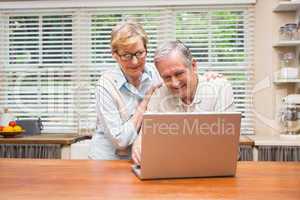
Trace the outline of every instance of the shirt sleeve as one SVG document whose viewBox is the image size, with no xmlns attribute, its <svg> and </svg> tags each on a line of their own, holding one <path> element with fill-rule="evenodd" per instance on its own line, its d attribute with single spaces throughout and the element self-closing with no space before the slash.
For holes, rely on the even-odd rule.
<svg viewBox="0 0 300 200">
<path fill-rule="evenodd" d="M 96 90 L 96 106 L 97 122 L 105 129 L 104 134 L 108 135 L 111 140 L 113 145 L 118 149 L 125 149 L 133 143 L 137 135 L 137 131 L 130 117 L 125 123 L 121 118 L 120 109 L 127 109 L 125 108 L 118 108 L 117 101 L 113 97 L 113 96 L 107 89 L 100 85 L 97 85 Z"/>
<path fill-rule="evenodd" d="M 231 112 L 235 111 L 235 106 L 234 101 L 233 90 L 231 85 L 228 81 L 224 79 L 224 81 L 221 85 L 219 91 L 219 97 L 217 100 L 215 110 L 219 112 Z"/>
</svg>

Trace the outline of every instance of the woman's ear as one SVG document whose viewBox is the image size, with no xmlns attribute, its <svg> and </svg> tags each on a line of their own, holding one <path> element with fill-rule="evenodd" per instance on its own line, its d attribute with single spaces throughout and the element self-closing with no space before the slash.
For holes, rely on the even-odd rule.
<svg viewBox="0 0 300 200">
<path fill-rule="evenodd" d="M 115 51 L 110 52 L 112 53 L 112 57 L 115 59 L 117 59 L 117 55 Z"/>
</svg>

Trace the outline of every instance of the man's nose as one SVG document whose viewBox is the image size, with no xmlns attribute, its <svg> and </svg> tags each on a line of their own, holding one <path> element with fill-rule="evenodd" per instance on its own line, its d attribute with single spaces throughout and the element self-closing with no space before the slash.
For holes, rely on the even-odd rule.
<svg viewBox="0 0 300 200">
<path fill-rule="evenodd" d="M 179 86 L 180 82 L 177 78 L 173 77 L 171 79 L 171 83 L 172 87 L 177 88 Z"/>
</svg>

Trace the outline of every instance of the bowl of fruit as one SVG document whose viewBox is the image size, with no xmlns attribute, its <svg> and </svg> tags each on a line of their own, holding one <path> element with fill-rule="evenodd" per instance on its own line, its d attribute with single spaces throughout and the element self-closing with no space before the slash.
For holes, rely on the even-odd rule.
<svg viewBox="0 0 300 200">
<path fill-rule="evenodd" d="M 0 126 L 0 135 L 1 135 L 6 138 L 19 136 L 25 132 L 25 130 L 19 125 L 14 121 L 10 121 L 8 125 L 6 126 Z"/>
</svg>

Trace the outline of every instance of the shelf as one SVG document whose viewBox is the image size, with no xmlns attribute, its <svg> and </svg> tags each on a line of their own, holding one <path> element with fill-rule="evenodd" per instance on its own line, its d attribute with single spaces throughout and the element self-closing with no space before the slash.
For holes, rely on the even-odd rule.
<svg viewBox="0 0 300 200">
<path fill-rule="evenodd" d="M 274 44 L 273 47 L 293 47 L 300 46 L 300 40 L 292 40 L 290 41 L 281 41 Z"/>
<path fill-rule="evenodd" d="M 300 83 L 300 78 L 294 79 L 288 79 L 280 78 L 280 71 L 276 71 L 278 72 L 274 72 L 273 77 L 273 83 L 278 85 L 281 84 L 295 84 Z"/>
<path fill-rule="evenodd" d="M 300 83 L 300 79 L 274 79 L 273 83 L 277 84 L 292 83 Z"/>
<path fill-rule="evenodd" d="M 254 141 L 256 147 L 257 146 L 300 146 L 300 135 L 281 135 L 278 133 L 279 134 L 269 135 L 258 135 L 248 136 L 250 139 Z"/>
<path fill-rule="evenodd" d="M 285 1 L 279 2 L 273 11 L 276 12 L 298 11 L 300 11 L 300 0 L 293 0 L 291 1 Z M 280 72 L 277 72 L 274 74 L 273 83 L 278 85 L 281 84 L 299 84 L 300 82 L 300 78 L 294 79 L 284 79 L 280 78 Z M 273 44 L 273 47 L 297 47 L 297 50 L 299 46 L 300 48 L 300 40 L 289 40 L 285 41 L 278 41 L 277 43 Z"/>
<path fill-rule="evenodd" d="M 300 9 L 300 0 L 296 0 L 298 1 L 286 2 L 282 2 L 278 3 L 278 5 L 274 8 L 274 12 L 280 12 L 291 11 L 295 11 L 299 9 Z"/>
</svg>

